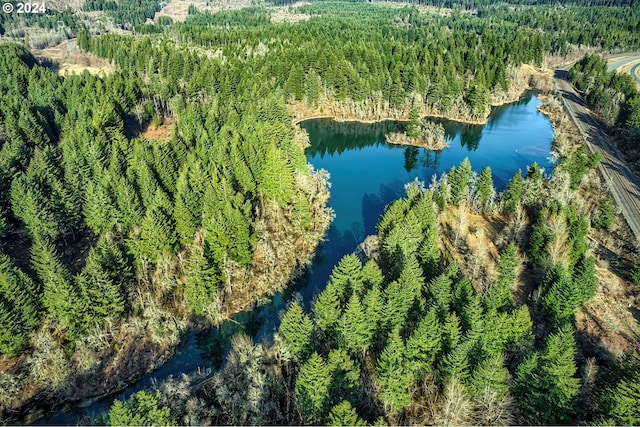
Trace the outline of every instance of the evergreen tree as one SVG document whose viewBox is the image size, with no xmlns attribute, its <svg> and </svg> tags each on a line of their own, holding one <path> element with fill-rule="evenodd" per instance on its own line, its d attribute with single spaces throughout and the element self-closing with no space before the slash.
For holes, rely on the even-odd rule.
<svg viewBox="0 0 640 427">
<path fill-rule="evenodd" d="M 373 332 L 374 338 L 383 320 L 383 316 L 384 304 L 383 295 L 378 285 L 373 285 L 365 295 L 362 302 L 364 308 L 366 320 Z"/>
<path fill-rule="evenodd" d="M 339 293 L 335 286 L 329 283 L 323 292 L 321 292 L 316 301 L 313 308 L 314 315 L 313 317 L 319 329 L 328 334 L 331 335 L 333 330 L 341 316 L 342 312 Z"/>
<path fill-rule="evenodd" d="M 388 330 L 403 326 L 407 320 L 407 317 L 413 305 L 415 294 L 412 289 L 403 287 L 399 281 L 392 281 L 387 287 L 384 292 L 385 298 L 385 304 L 383 310 L 384 315 L 385 327 Z"/>
<path fill-rule="evenodd" d="M 328 359 L 328 364 L 330 371 L 331 382 L 329 390 L 330 399 L 329 406 L 333 406 L 344 399 L 355 402 L 357 398 L 358 391 L 362 383 L 360 376 L 360 365 L 354 362 L 352 358 L 342 349 L 333 349 L 329 352 Z"/>
<path fill-rule="evenodd" d="M 504 364 L 504 357 L 503 353 L 496 353 L 496 354 L 482 361 L 474 370 L 468 385 L 472 395 L 479 395 L 487 389 L 497 394 L 497 398 L 501 399 L 506 395 L 509 390 L 508 382 L 509 373 Z"/>
<path fill-rule="evenodd" d="M 329 390 L 332 381 L 331 370 L 327 363 L 317 353 L 313 353 L 307 362 L 302 365 L 295 385 L 295 392 L 299 409 L 306 424 L 318 423 L 327 413 L 327 407 L 330 399 Z"/>
<path fill-rule="evenodd" d="M 478 179 L 477 188 L 477 192 L 476 194 L 479 206 L 481 211 L 485 211 L 491 204 L 495 195 L 495 190 L 493 186 L 493 182 L 491 169 L 487 166 L 481 173 Z"/>
<path fill-rule="evenodd" d="M 485 298 L 484 303 L 485 307 L 489 311 L 493 310 L 498 311 L 508 311 L 514 308 L 514 303 L 511 290 L 511 286 L 515 284 L 520 263 L 516 250 L 515 245 L 511 242 L 503 252 L 497 265 L 498 277 Z"/>
<path fill-rule="evenodd" d="M 366 424 L 359 416 L 349 401 L 344 400 L 332 408 L 328 418 L 328 425 L 337 427 L 346 426 L 365 426 Z"/>
<path fill-rule="evenodd" d="M 0 353 L 12 356 L 18 355 L 26 339 L 27 334 L 39 324 L 39 306 L 38 291 L 32 280 L 18 268 L 14 266 L 6 255 L 0 253 Z"/>
<path fill-rule="evenodd" d="M 503 207 L 506 213 L 513 213 L 516 209 L 520 202 L 523 189 L 523 181 L 522 174 L 520 170 L 519 170 L 509 182 L 505 191 L 502 199 Z"/>
<path fill-rule="evenodd" d="M 142 228 L 139 245 L 139 255 L 153 262 L 155 262 L 164 253 L 169 251 L 176 244 L 175 228 L 171 217 L 166 208 L 162 204 L 162 192 L 158 191 L 153 205 L 148 208 L 142 223 Z"/>
<path fill-rule="evenodd" d="M 450 171 L 447 179 L 450 186 L 451 201 L 454 205 L 458 205 L 461 199 L 467 195 L 469 181 L 472 171 L 472 166 L 467 156 L 462 161 L 458 168 L 452 167 Z"/>
<path fill-rule="evenodd" d="M 16 318 L 17 317 L 9 301 L 0 295 L 0 354 L 5 355 L 9 357 L 16 356 L 20 353 L 26 340 L 25 332 Z"/>
<path fill-rule="evenodd" d="M 556 326 L 561 326 L 567 322 L 572 322 L 575 310 L 583 304 L 586 300 L 581 288 L 582 284 L 575 282 L 560 263 L 552 271 L 550 271 L 545 279 L 545 288 L 549 290 L 543 294 L 541 303 L 543 311 L 550 321 Z M 591 272 L 587 270 L 583 272 L 588 276 Z M 589 287 L 595 291 L 595 287 L 591 286 Z"/>
<path fill-rule="evenodd" d="M 420 321 L 407 340 L 406 345 L 406 356 L 408 365 L 414 378 L 419 378 L 429 372 L 441 347 L 441 334 L 440 325 L 437 317 L 436 310 L 432 308 L 426 314 Z"/>
<path fill-rule="evenodd" d="M 157 390 L 155 394 L 143 390 L 136 393 L 126 402 L 115 400 L 109 412 L 109 424 L 113 426 L 169 426 L 173 424 L 169 407 L 161 406 L 160 401 L 160 394 Z"/>
<path fill-rule="evenodd" d="M 259 191 L 268 199 L 275 200 L 279 205 L 283 206 L 289 202 L 294 195 L 293 184 L 293 169 L 281 151 L 273 144 L 267 148 L 266 158 L 262 175 L 262 180 L 259 185 Z"/>
<path fill-rule="evenodd" d="M 407 125 L 406 132 L 407 135 L 412 138 L 418 138 L 421 134 L 421 126 L 418 111 L 414 108 L 412 108 L 409 115 L 409 121 Z"/>
<path fill-rule="evenodd" d="M 435 205 L 430 191 L 424 192 L 414 208 L 422 225 L 423 239 L 418 254 L 422 262 L 426 277 L 428 277 L 436 272 L 440 258 L 440 252 L 438 246 L 439 239 L 438 232 L 438 219 Z"/>
<path fill-rule="evenodd" d="M 83 314 L 85 316 L 77 321 L 86 328 L 90 328 L 96 323 L 100 323 L 109 317 L 117 317 L 124 313 L 126 308 L 123 285 L 130 277 L 130 270 L 118 249 L 104 238 L 99 241 L 97 245 L 89 251 L 85 266 L 80 274 L 76 276 L 76 285 L 84 302 L 86 309 Z"/>
<path fill-rule="evenodd" d="M 638 363 L 637 355 L 635 355 L 635 364 L 632 356 L 631 363 L 624 363 L 622 371 L 623 375 L 605 395 L 605 402 L 608 407 L 606 413 L 616 424 L 623 425 L 638 425 L 640 422 L 640 407 L 637 402 L 640 402 L 640 372 L 638 369 Z"/>
<path fill-rule="evenodd" d="M 595 228 L 608 230 L 611 226 L 615 217 L 615 208 L 612 199 L 608 196 L 603 199 L 599 204 L 598 209 L 595 215 L 592 219 L 592 224 Z"/>
<path fill-rule="evenodd" d="M 382 284 L 384 277 L 382 271 L 378 265 L 374 260 L 370 259 L 365 264 L 362 269 L 362 276 L 367 288 L 371 289 L 378 286 Z"/>
<path fill-rule="evenodd" d="M 443 273 L 430 281 L 427 286 L 427 298 L 437 309 L 438 317 L 443 322 L 449 313 L 449 305 L 451 302 L 453 297 L 451 288 L 452 282 L 448 274 Z"/>
<path fill-rule="evenodd" d="M 459 318 L 455 313 L 451 312 L 452 313 L 447 313 L 444 324 L 442 335 L 442 348 L 444 353 L 448 353 L 454 350 L 458 345 L 460 341 L 462 334 Z"/>
<path fill-rule="evenodd" d="M 192 249 L 187 268 L 187 274 L 185 284 L 184 293 L 187 304 L 190 310 L 197 315 L 205 315 L 207 307 L 213 300 L 218 291 L 218 286 L 221 282 L 221 276 L 210 263 L 205 255 L 204 248 L 199 242 L 192 244 Z"/>
<path fill-rule="evenodd" d="M 354 291 L 347 305 L 346 309 L 339 322 L 338 329 L 340 346 L 355 356 L 365 351 L 370 347 L 376 327 L 375 323 L 369 323 L 365 312 L 356 293 Z"/>
<path fill-rule="evenodd" d="M 438 362 L 438 376 L 442 383 L 448 383 L 451 379 L 456 378 L 464 383 L 470 375 L 472 350 L 475 343 L 469 339 L 463 339 L 452 350 L 445 354 L 443 356 Z"/>
<path fill-rule="evenodd" d="M 84 308 L 83 303 L 72 283 L 72 279 L 68 270 L 62 263 L 59 258 L 54 246 L 47 242 L 37 241 L 32 248 L 32 263 L 43 285 L 42 298 L 42 303 L 45 308 L 60 321 L 67 330 L 67 339 L 73 339 L 76 332 L 77 324 L 77 319 Z"/>
<path fill-rule="evenodd" d="M 15 217 L 21 220 L 24 224 L 32 240 L 37 240 L 44 239 L 53 241 L 58 237 L 60 232 L 58 223 L 49 202 L 36 185 L 28 180 L 24 175 L 20 175 L 13 180 L 11 187 L 11 204 Z"/>
<path fill-rule="evenodd" d="M 131 231 L 136 226 L 140 224 L 142 220 L 142 215 L 143 211 L 140 203 L 140 199 L 134 187 L 125 176 L 119 178 L 119 179 L 115 185 L 115 196 L 117 208 L 119 215 L 118 221 L 122 224 L 122 231 Z"/>
<path fill-rule="evenodd" d="M 378 383 L 381 389 L 380 397 L 385 404 L 393 411 L 399 411 L 410 403 L 410 397 L 409 387 L 414 379 L 405 358 L 405 347 L 397 327 L 389 335 L 386 346 L 378 359 L 378 363 L 376 371 Z"/>
<path fill-rule="evenodd" d="M 579 391 L 579 379 L 574 377 L 577 371 L 575 360 L 576 349 L 572 328 L 562 328 L 548 338 L 544 349 L 531 354 L 519 365 L 516 371 L 513 389 L 518 399 L 519 405 L 525 416 L 531 421 L 543 424 L 562 424 L 571 422 L 574 411 L 575 400 Z"/>
<path fill-rule="evenodd" d="M 362 265 L 356 254 L 348 254 L 343 257 L 338 264 L 332 271 L 329 282 L 333 285 L 339 293 L 341 302 L 346 302 L 353 292 L 359 293 L 362 288 L 364 277 L 362 271 Z"/>
<path fill-rule="evenodd" d="M 298 302 L 294 302 L 286 313 L 281 322 L 278 332 L 285 341 L 292 354 L 301 361 L 305 361 L 312 352 L 315 342 L 315 333 L 313 324 L 309 317 L 304 313 L 302 308 Z"/>
<path fill-rule="evenodd" d="M 103 232 L 109 231 L 115 226 L 117 219 L 115 215 L 116 211 L 115 204 L 106 185 L 100 179 L 98 182 L 90 181 L 87 187 L 86 192 L 84 208 L 84 212 L 85 222 L 95 234 L 100 234 Z"/>
</svg>

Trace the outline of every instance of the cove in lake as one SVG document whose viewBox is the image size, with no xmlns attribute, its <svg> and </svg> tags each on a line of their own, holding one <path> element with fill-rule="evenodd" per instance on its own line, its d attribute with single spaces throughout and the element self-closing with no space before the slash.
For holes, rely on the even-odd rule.
<svg viewBox="0 0 640 427">
<path fill-rule="evenodd" d="M 270 303 L 240 314 L 221 326 L 206 333 L 192 332 L 175 355 L 163 366 L 117 395 L 106 398 L 74 413 L 59 414 L 39 423 L 54 424 L 74 424 L 78 416 L 98 413 L 109 408 L 114 398 L 123 399 L 141 389 L 151 387 L 154 378 L 161 381 L 171 376 L 219 367 L 227 351 L 230 336 L 242 331 L 254 337 L 256 341 L 270 340 L 279 323 L 279 316 L 294 293 L 308 310 L 313 300 L 324 288 L 332 269 L 344 255 L 351 253 L 366 236 L 375 233 L 375 226 L 388 203 L 404 195 L 404 184 L 417 179 L 428 185 L 434 174 L 439 176 L 468 157 L 474 169 L 478 173 L 487 166 L 491 167 L 496 188 L 499 192 L 519 169 L 526 172 L 526 167 L 535 162 L 548 171 L 552 166 L 551 147 L 553 131 L 549 120 L 536 109 L 540 103 L 535 96 L 528 94 L 515 103 L 496 108 L 492 112 L 486 125 L 467 125 L 441 119 L 432 119 L 444 126 L 449 146 L 440 152 L 433 152 L 420 148 L 392 145 L 385 143 L 385 134 L 404 130 L 405 124 L 391 121 L 369 124 L 351 122 L 341 123 L 326 119 L 307 120 L 299 125 L 309 133 L 311 145 L 306 151 L 307 159 L 316 169 L 325 169 L 330 172 L 331 192 L 330 206 L 334 209 L 336 216 L 307 273 L 284 293 L 275 295 Z"/>
<path fill-rule="evenodd" d="M 465 157 L 469 158 L 474 171 L 479 172 L 487 166 L 491 168 L 496 189 L 501 192 L 519 168 L 525 173 L 528 165 L 537 162 L 540 167 L 549 171 L 554 162 L 550 152 L 554 135 L 549 119 L 536 109 L 541 103 L 535 96 L 528 94 L 517 102 L 493 109 L 486 125 L 471 125 L 435 118 L 430 121 L 442 124 L 449 147 L 437 152 L 410 146 L 389 145 L 384 139 L 388 132 L 404 131 L 406 124 L 390 121 L 368 124 L 353 122 L 336 122 L 329 119 L 313 119 L 300 124 L 308 132 L 311 145 L 306 151 L 307 159 L 316 169 L 324 168 L 330 173 L 331 191 L 330 206 L 334 209 L 336 216 L 309 272 L 309 283 L 300 291 L 307 310 L 311 301 L 324 287 L 334 265 L 346 254 L 351 253 L 366 236 L 375 233 L 375 227 L 387 204 L 405 194 L 405 184 L 417 179 L 429 185 L 434 175 L 439 177 L 453 166 L 458 166 Z"/>
</svg>

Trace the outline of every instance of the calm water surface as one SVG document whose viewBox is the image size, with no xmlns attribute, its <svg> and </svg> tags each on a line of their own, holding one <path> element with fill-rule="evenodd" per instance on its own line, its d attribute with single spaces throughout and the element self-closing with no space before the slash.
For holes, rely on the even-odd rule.
<svg viewBox="0 0 640 427">
<path fill-rule="evenodd" d="M 330 204 L 337 214 L 327 234 L 327 242 L 319 248 L 317 258 L 310 270 L 312 274 L 305 288 L 300 290 L 307 308 L 315 295 L 322 290 L 334 265 L 346 254 L 351 253 L 366 236 L 375 233 L 375 226 L 388 203 L 404 195 L 404 184 L 417 179 L 429 185 L 434 175 L 439 176 L 468 157 L 475 171 L 479 172 L 487 166 L 491 167 L 495 186 L 500 192 L 518 169 L 526 172 L 526 167 L 534 162 L 550 172 L 553 160 L 550 154 L 553 132 L 550 121 L 536 109 L 540 102 L 535 96 L 528 95 L 516 103 L 494 109 L 487 124 L 483 126 L 462 124 L 440 119 L 432 119 L 444 126 L 449 147 L 439 152 L 433 152 L 425 149 L 387 144 L 384 137 L 387 133 L 403 129 L 403 124 L 389 121 L 375 124 L 339 123 L 326 119 L 310 120 L 300 125 L 308 131 L 312 146 L 306 151 L 308 161 L 317 169 L 323 168 L 329 171 L 332 185 Z"/>
<path fill-rule="evenodd" d="M 78 409 L 71 413 L 58 414 L 39 422 L 45 424 L 74 424 L 80 418 L 108 409 L 114 398 L 122 399 L 141 389 L 151 387 L 154 382 L 185 373 L 219 367 L 227 350 L 230 335 L 243 331 L 258 340 L 269 340 L 279 324 L 279 316 L 294 294 L 309 309 L 313 300 L 323 289 L 334 265 L 345 255 L 352 252 L 366 236 L 375 233 L 375 226 L 388 202 L 403 196 L 405 184 L 416 179 L 430 183 L 434 174 L 439 176 L 468 156 L 475 171 L 479 172 L 487 166 L 491 167 L 496 188 L 501 191 L 519 168 L 525 171 L 527 166 L 535 162 L 548 171 L 552 166 L 551 147 L 553 132 L 549 120 L 536 109 L 540 102 L 535 96 L 528 95 L 516 103 L 494 109 L 487 124 L 483 126 L 467 125 L 439 119 L 433 120 L 444 125 L 449 147 L 438 153 L 419 148 L 390 145 L 385 142 L 387 132 L 402 130 L 404 125 L 392 121 L 374 124 L 338 123 L 325 119 L 306 121 L 300 125 L 308 131 L 312 145 L 306 150 L 307 160 L 317 169 L 324 168 L 330 173 L 331 193 L 330 205 L 337 214 L 307 273 L 285 293 L 274 296 L 271 303 L 240 314 L 220 327 L 206 333 L 191 332 L 178 352 L 163 366 L 117 395 L 102 400 L 86 408 Z"/>
</svg>

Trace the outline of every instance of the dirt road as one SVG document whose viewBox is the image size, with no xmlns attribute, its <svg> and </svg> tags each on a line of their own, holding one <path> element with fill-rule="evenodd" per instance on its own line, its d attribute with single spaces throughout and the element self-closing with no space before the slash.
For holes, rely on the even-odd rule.
<svg viewBox="0 0 640 427">
<path fill-rule="evenodd" d="M 622 157 L 609 141 L 609 137 L 604 133 L 591 115 L 587 105 L 568 80 L 566 70 L 556 70 L 555 80 L 556 90 L 561 94 L 566 110 L 569 112 L 586 142 L 591 152 L 600 152 L 603 158 L 598 166 L 615 201 L 638 241 L 640 244 L 640 184 L 626 164 Z"/>
</svg>

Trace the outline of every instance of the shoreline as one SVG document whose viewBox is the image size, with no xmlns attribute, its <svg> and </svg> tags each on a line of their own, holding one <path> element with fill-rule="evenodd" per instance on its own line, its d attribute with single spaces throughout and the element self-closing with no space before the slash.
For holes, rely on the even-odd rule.
<svg viewBox="0 0 640 427">
<path fill-rule="evenodd" d="M 422 137 L 417 138 L 413 138 L 402 132 L 393 132 L 385 135 L 386 142 L 390 144 L 404 146 L 411 146 L 420 148 L 424 148 L 431 151 L 440 151 L 449 146 L 449 143 L 443 139 L 433 140 L 429 140 Z"/>
<path fill-rule="evenodd" d="M 352 116 L 343 117 L 332 113 L 321 113 L 316 110 L 309 114 L 303 114 L 299 117 L 292 116 L 292 125 L 295 127 L 308 120 L 323 119 L 331 119 L 336 122 L 341 123 L 354 123 L 371 124 L 389 121 L 408 123 L 410 119 L 405 115 L 391 116 L 387 116 L 376 119 L 365 119 Z M 489 111 L 483 119 L 474 119 L 462 117 L 454 114 L 438 113 L 434 113 L 422 114 L 417 117 L 421 120 L 427 118 L 443 119 L 463 124 L 472 125 L 486 125 L 494 108 L 500 107 L 517 102 L 528 91 L 534 91 L 538 94 L 540 91 L 527 85 L 520 91 L 517 96 L 506 100 L 489 104 Z M 290 103 L 288 106 L 291 112 L 296 111 L 295 105 Z M 340 105 L 337 101 L 334 105 Z"/>
</svg>

